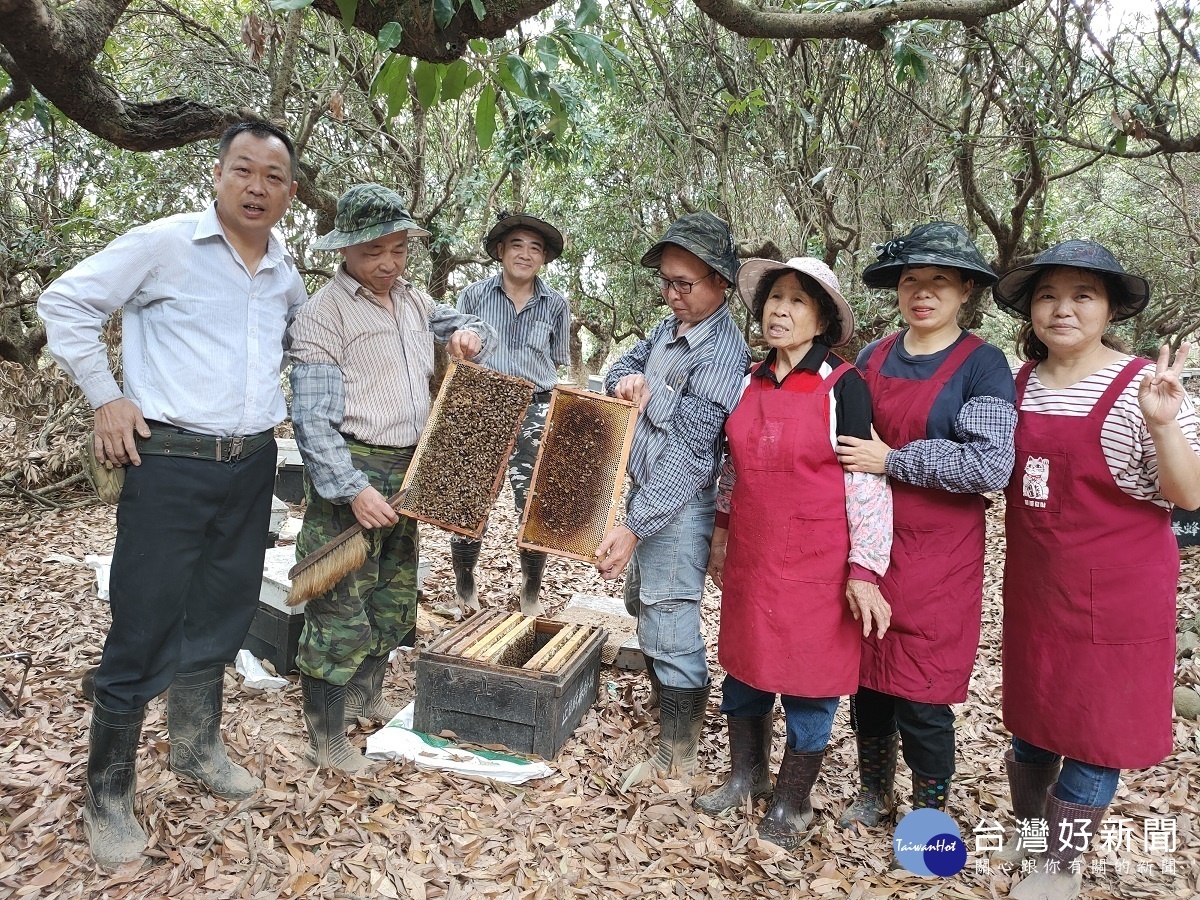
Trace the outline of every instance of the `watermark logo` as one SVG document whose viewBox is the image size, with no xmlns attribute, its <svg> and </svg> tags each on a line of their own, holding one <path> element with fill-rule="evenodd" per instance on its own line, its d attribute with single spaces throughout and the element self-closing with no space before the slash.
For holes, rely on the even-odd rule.
<svg viewBox="0 0 1200 900">
<path fill-rule="evenodd" d="M 893 848 L 897 862 L 906 870 L 917 875 L 948 877 L 955 875 L 963 869 L 967 860 L 967 850 L 957 825 L 952 818 L 943 812 L 929 808 L 920 808 L 912 811 L 903 817 L 897 825 L 893 839 Z"/>
</svg>

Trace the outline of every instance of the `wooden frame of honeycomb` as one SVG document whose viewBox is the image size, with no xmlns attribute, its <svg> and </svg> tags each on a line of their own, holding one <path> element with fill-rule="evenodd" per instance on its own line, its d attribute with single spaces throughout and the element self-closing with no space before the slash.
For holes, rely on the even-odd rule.
<svg viewBox="0 0 1200 900">
<path fill-rule="evenodd" d="M 406 493 L 399 513 L 475 539 L 481 538 L 489 514 L 501 488 L 510 455 L 536 388 L 532 383 L 461 360 L 451 361 L 401 487 Z"/>
<path fill-rule="evenodd" d="M 559 387 L 554 390 L 518 536 L 518 546 L 593 563 L 596 549 L 615 522 L 638 412 L 637 404 L 588 391 Z"/>
</svg>

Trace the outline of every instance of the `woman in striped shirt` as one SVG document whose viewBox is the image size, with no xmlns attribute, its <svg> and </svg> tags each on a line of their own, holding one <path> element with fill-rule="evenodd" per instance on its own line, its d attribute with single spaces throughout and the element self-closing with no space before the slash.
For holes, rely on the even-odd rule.
<svg viewBox="0 0 1200 900">
<path fill-rule="evenodd" d="M 1081 889 L 1081 867 L 1077 862 L 1116 792 L 1120 769 L 1154 766 L 1170 753 L 1178 551 L 1170 525 L 1170 506 L 1200 507 L 1200 447 L 1194 410 L 1178 379 L 1190 347 L 1183 344 L 1172 366 L 1165 346 L 1156 363 L 1124 354 L 1104 341 L 1108 323 L 1133 317 L 1147 305 L 1149 290 L 1145 279 L 1126 273 L 1107 249 L 1095 242 L 1074 240 L 1057 245 L 1003 277 L 993 290 L 998 304 L 1026 320 L 1018 340 L 1026 361 L 1018 377 L 1017 465 L 1007 491 L 1003 650 L 1003 717 L 1013 737 L 1005 762 L 1017 820 L 1046 820 L 1047 847 L 1033 872 L 1010 892 L 1017 899 L 1074 898 Z M 1016 838 L 993 858 L 1019 864 L 1025 852 Z"/>
</svg>

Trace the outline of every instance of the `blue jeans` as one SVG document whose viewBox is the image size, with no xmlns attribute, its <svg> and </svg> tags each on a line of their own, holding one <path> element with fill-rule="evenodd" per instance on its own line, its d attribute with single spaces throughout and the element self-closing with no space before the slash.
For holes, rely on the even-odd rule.
<svg viewBox="0 0 1200 900">
<path fill-rule="evenodd" d="M 637 633 L 639 644 L 664 687 L 680 689 L 700 688 L 709 683 L 700 607 L 715 512 L 715 490 L 715 485 L 700 492 L 661 530 L 639 541 L 627 570 L 624 591 L 626 609 L 638 619 Z M 636 487 L 630 494 L 630 502 L 636 494 Z"/>
<path fill-rule="evenodd" d="M 1054 789 L 1054 795 L 1064 802 L 1093 807 L 1106 806 L 1110 804 L 1115 795 L 1121 770 L 1086 763 L 1059 755 L 1035 746 L 1014 736 L 1012 742 L 1014 757 L 1019 762 L 1034 764 L 1046 764 L 1062 759 L 1062 769 Z"/>
<path fill-rule="evenodd" d="M 782 695 L 781 700 L 785 711 L 787 746 L 794 751 L 810 752 L 823 750 L 829 743 L 834 718 L 840 697 L 812 698 Z M 719 710 L 730 717 L 760 717 L 768 714 L 773 710 L 776 695 L 754 688 L 727 674 L 722 684 L 722 702 Z"/>
</svg>

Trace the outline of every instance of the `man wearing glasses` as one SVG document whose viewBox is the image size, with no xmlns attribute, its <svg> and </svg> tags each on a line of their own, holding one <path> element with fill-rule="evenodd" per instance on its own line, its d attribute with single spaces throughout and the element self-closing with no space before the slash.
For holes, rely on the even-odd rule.
<svg viewBox="0 0 1200 900">
<path fill-rule="evenodd" d="M 616 579 L 629 567 L 624 591 L 627 609 L 638 618 L 638 637 L 660 704 L 660 739 L 656 753 L 630 770 L 621 788 L 679 769 L 688 775 L 693 770 L 710 687 L 701 624 L 701 601 L 715 512 L 715 497 L 723 423 L 736 404 L 750 359 L 748 348 L 726 304 L 727 291 L 735 282 L 739 264 L 729 226 L 709 212 L 681 216 L 642 258 L 641 265 L 658 271 L 661 294 L 672 313 L 613 365 L 606 379 L 606 391 L 641 406 L 629 460 L 630 488 L 625 522 L 613 528 L 598 548 L 596 565 L 604 579 Z"/>
</svg>

